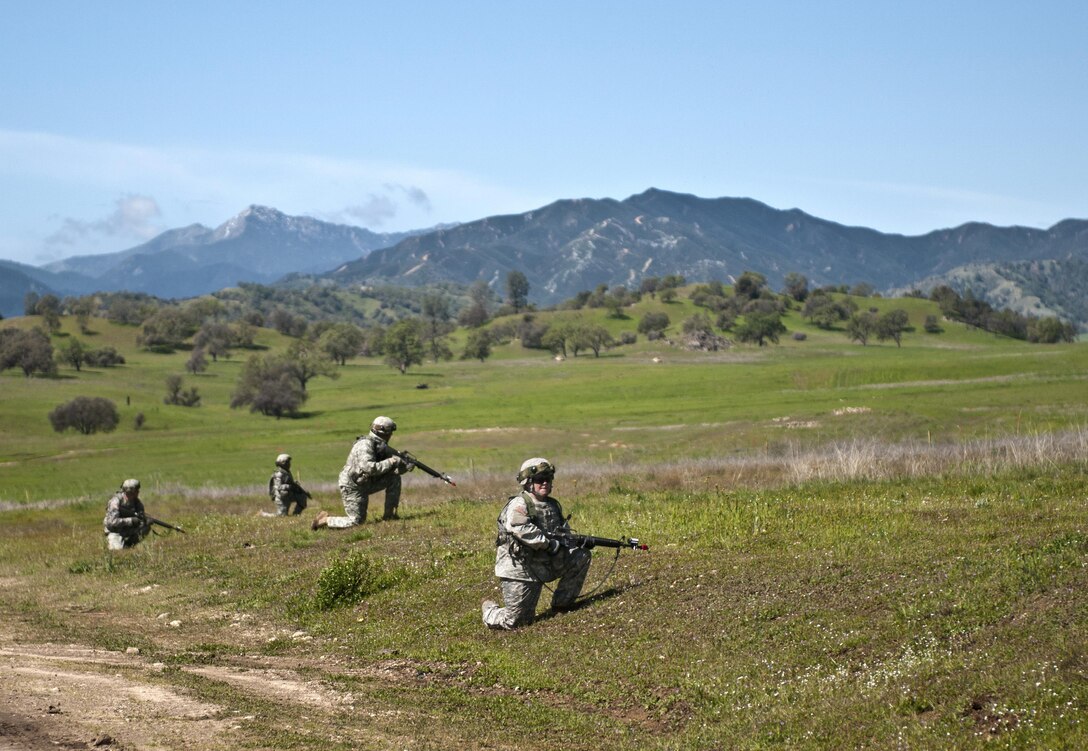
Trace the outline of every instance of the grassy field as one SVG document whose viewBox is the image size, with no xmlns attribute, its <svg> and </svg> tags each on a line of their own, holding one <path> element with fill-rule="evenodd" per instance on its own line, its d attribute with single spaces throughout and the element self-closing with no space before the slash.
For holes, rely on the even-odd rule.
<svg viewBox="0 0 1088 751">
<path fill-rule="evenodd" d="M 278 421 L 226 407 L 243 355 L 185 379 L 205 397 L 199 409 L 163 406 L 165 376 L 182 372 L 187 353 L 155 355 L 135 350 L 135 330 L 95 321 L 92 346 L 118 346 L 129 364 L 47 380 L 0 374 L 0 634 L 1 680 L 0 741 L 8 710 L 52 740 L 66 738 L 53 718 L 133 748 L 253 749 L 516 748 L 529 743 L 559 748 L 742 749 L 787 748 L 1088 748 L 1084 711 L 1088 697 L 1088 482 L 1088 347 L 1034 346 L 948 325 L 942 335 L 921 333 L 927 301 L 878 299 L 867 304 L 909 308 L 917 329 L 895 344 L 860 346 L 791 318 L 786 323 L 807 340 L 695 354 L 648 342 L 562 361 L 509 344 L 487 362 L 430 363 L 403 376 L 376 361 L 353 361 L 336 380 L 313 380 L 304 418 Z M 545 455 L 560 467 L 555 492 L 582 533 L 641 537 L 649 551 L 596 551 L 582 608 L 557 617 L 543 611 L 535 626 L 512 633 L 491 633 L 480 624 L 479 600 L 498 594 L 492 574 L 494 521 L 522 458 Z M 337 533 L 309 530 L 311 510 L 338 508 L 334 482 L 352 440 L 376 414 L 391 414 L 401 426 L 394 441 L 459 481 L 453 489 L 416 472 L 408 476 L 400 520 Z M 105 552 L 100 527 L 106 496 L 128 475 L 142 478 L 149 511 L 186 527 L 112 556 Z M 88 436 L 53 434 L 44 415 L 55 405 L 80 394 L 114 398 L 125 417 L 115 433 Z M 300 519 L 260 519 L 265 483 L 277 452 L 289 451 L 316 499 Z M 126 716 L 100 710 L 110 694 L 147 698 Z M 618 331 L 635 329 L 639 312 L 626 321 L 601 319 Z M 685 302 L 667 308 L 675 324 L 692 311 Z M 283 348 L 280 336 L 264 331 L 261 345 Z M 60 695 L 66 717 L 47 714 Z M 35 674 L 29 654 L 53 672 Z M 84 687 L 102 685 L 97 703 Z"/>
<path fill-rule="evenodd" d="M 863 437 L 885 443 L 956 444 L 998 436 L 1046 433 L 1088 425 L 1088 348 L 1078 345 L 1045 346 L 1025 344 L 947 323 L 943 335 L 922 334 L 921 320 L 937 308 L 925 300 L 872 300 L 867 303 L 908 308 L 918 331 L 906 334 L 903 344 L 852 345 L 841 331 L 820 331 L 792 313 L 786 324 L 809 338 L 762 349 L 743 345 L 720 353 L 691 353 L 651 341 L 556 362 L 546 352 L 525 350 L 515 342 L 498 348 L 491 360 L 428 363 L 402 375 L 373 358 L 350 361 L 336 380 L 317 378 L 310 383 L 304 418 L 275 420 L 227 406 L 247 352 L 239 352 L 193 377 L 183 371 L 188 352 L 165 355 L 140 351 L 134 345 L 137 329 L 95 320 L 89 346 L 115 346 L 128 360 L 122 368 L 76 371 L 63 367 L 59 379 L 25 379 L 16 371 L 0 373 L 0 416 L 6 427 L 0 439 L 0 502 L 11 504 L 74 498 L 99 499 L 125 477 L 138 476 L 152 494 L 171 488 L 238 487 L 262 489 L 276 453 L 291 452 L 304 481 L 331 488 L 354 437 L 378 414 L 389 414 L 402 426 L 395 442 L 456 477 L 512 472 L 524 457 L 544 453 L 561 465 L 652 466 L 665 462 L 775 454 Z M 123 421 L 116 432 L 89 436 L 53 433 L 46 417 L 52 408 L 79 395 L 108 397 L 119 406 Z M 204 398 L 199 409 L 164 405 L 165 378 L 177 373 Z M 668 310 L 675 327 L 694 310 L 688 303 L 644 303 Z M 643 311 L 634 309 L 627 320 L 599 319 L 618 331 L 634 329 Z M 277 333 L 262 329 L 257 343 L 273 349 L 287 346 Z M 133 426 L 138 412 L 147 420 L 141 430 Z M 14 325 L 32 325 L 34 319 L 16 319 Z"/>
</svg>

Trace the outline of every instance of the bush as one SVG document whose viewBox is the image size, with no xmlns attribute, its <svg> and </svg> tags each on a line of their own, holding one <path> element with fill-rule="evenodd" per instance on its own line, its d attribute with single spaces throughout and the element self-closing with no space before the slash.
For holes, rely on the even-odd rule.
<svg viewBox="0 0 1088 751">
<path fill-rule="evenodd" d="M 199 406 L 201 398 L 198 393 L 196 387 L 191 387 L 185 390 L 182 389 L 182 376 L 174 375 L 166 377 L 167 395 L 163 400 L 164 404 L 191 407 Z"/>
<path fill-rule="evenodd" d="M 334 560 L 332 564 L 322 570 L 317 578 L 317 591 L 314 598 L 314 606 L 320 610 L 330 610 L 355 605 L 370 595 L 391 587 L 405 577 L 405 571 L 388 571 L 382 563 L 371 559 L 359 551 L 353 551 L 344 557 Z"/>
<path fill-rule="evenodd" d="M 125 358 L 117 352 L 116 348 L 109 346 L 87 352 L 84 359 L 85 363 L 93 367 L 112 367 L 118 365 L 125 364 Z"/>
<path fill-rule="evenodd" d="M 648 335 L 654 332 L 663 332 L 670 325 L 670 319 L 666 313 L 650 312 L 645 315 L 640 321 L 637 328 L 639 333 Z"/>
<path fill-rule="evenodd" d="M 81 396 L 57 407 L 49 413 L 49 419 L 55 432 L 62 432 L 69 428 L 74 428 L 86 436 L 99 431 L 110 432 L 117 427 L 120 417 L 116 407 L 112 401 L 99 397 L 85 397 Z"/>
</svg>

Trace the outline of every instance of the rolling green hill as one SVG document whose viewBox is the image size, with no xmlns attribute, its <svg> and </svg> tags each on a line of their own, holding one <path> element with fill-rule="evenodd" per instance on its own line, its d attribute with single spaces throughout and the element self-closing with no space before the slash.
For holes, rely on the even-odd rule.
<svg viewBox="0 0 1088 751">
<path fill-rule="evenodd" d="M 1084 381 L 1088 352 L 1084 347 L 1031 345 L 946 322 L 941 334 L 926 334 L 920 324 L 937 309 L 929 300 L 861 299 L 866 307 L 907 309 L 914 327 L 901 344 L 854 345 L 841 330 L 816 329 L 792 310 L 785 319 L 789 332 L 777 347 L 738 345 L 717 353 L 690 352 L 640 337 L 638 343 L 556 362 L 547 351 L 523 349 L 517 341 L 497 347 L 490 360 L 427 363 L 402 375 L 375 358 L 350 360 L 335 379 L 314 379 L 302 418 L 275 420 L 227 406 L 247 353 L 238 351 L 197 376 L 184 373 L 188 353 L 154 354 L 135 347 L 137 329 L 94 320 L 88 347 L 115 346 L 128 362 L 119 368 L 73 370 L 62 366 L 58 379 L 23 378 L 16 369 L 0 373 L 0 412 L 7 429 L 0 440 L 0 500 L 11 502 L 99 496 L 125 477 L 136 475 L 161 485 L 191 487 L 260 484 L 272 456 L 287 450 L 308 479 L 333 483 L 352 440 L 376 414 L 390 414 L 403 426 L 397 441 L 455 473 L 506 472 L 526 456 L 546 452 L 562 463 L 652 466 L 661 462 L 741 456 L 858 439 L 952 443 L 1013 433 L 1049 432 L 1085 424 Z M 52 408 L 79 395 L 107 397 L 117 403 L 123 418 L 116 432 L 89 436 L 54 433 L 46 417 Z M 633 330 L 647 310 L 664 310 L 671 316 L 670 336 L 696 309 L 683 297 L 672 303 L 643 299 L 618 320 L 600 310 L 537 312 L 538 320 L 579 317 L 601 322 L 615 334 Z M 179 374 L 203 397 L 200 408 L 163 405 L 166 376 Z M 273 352 L 285 349 L 288 339 L 262 328 L 255 344 Z M 34 318 L 5 320 L 4 325 L 32 326 Z M 463 347 L 463 330 L 452 339 L 455 353 Z M 77 336 L 73 321 L 65 320 L 65 335 Z M 146 418 L 141 430 L 133 426 L 138 412 Z M 806 334 L 804 342 L 792 339 L 792 331 Z"/>
</svg>

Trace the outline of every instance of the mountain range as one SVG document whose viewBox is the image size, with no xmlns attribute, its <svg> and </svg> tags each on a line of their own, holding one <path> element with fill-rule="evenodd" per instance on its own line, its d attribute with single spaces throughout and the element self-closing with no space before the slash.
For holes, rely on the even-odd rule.
<svg viewBox="0 0 1088 751">
<path fill-rule="evenodd" d="M 359 257 L 377 248 L 390 246 L 414 233 L 376 233 L 357 227 L 325 222 L 308 217 L 292 217 L 269 207 L 251 206 L 214 229 L 197 224 L 164 232 L 144 244 L 117 253 L 77 256 L 37 267 L 0 260 L 0 312 L 6 315 L 21 312 L 23 293 L 49 291 L 63 295 L 76 295 L 99 291 L 142 291 L 163 298 L 181 298 L 197 296 L 245 282 L 270 284 L 291 273 L 317 274 Z M 9 296 L 18 293 L 14 311 Z"/>
<path fill-rule="evenodd" d="M 890 234 L 816 218 L 798 209 L 779 210 L 749 198 L 708 198 L 652 189 L 625 199 L 565 199 L 522 214 L 489 217 L 466 223 L 400 233 L 378 234 L 360 228 L 285 215 L 271 208 L 252 206 L 214 230 L 198 225 L 167 231 L 147 243 L 118 253 L 70 258 L 40 268 L 0 261 L 0 313 L 21 314 L 22 295 L 30 289 L 68 294 L 125 289 L 167 297 L 189 297 L 245 282 L 272 283 L 290 273 L 347 286 L 381 283 L 412 286 L 452 281 L 468 284 L 482 278 L 502 293 L 505 274 L 518 269 L 530 279 L 530 300 L 547 306 L 599 285 L 637 287 L 644 277 L 682 274 L 688 281 L 729 280 L 748 270 L 762 272 L 776 289 L 789 271 L 804 274 L 813 286 L 865 282 L 887 292 L 930 288 L 942 282 L 985 298 L 996 294 L 1003 305 L 1028 313 L 1057 315 L 1088 324 L 1088 221 L 1069 219 L 1045 229 L 970 223 L 917 236 Z"/>
</svg>

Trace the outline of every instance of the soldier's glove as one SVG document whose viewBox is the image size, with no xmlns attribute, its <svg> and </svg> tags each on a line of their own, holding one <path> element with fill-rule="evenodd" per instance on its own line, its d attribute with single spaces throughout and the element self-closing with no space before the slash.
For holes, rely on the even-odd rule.
<svg viewBox="0 0 1088 751">
<path fill-rule="evenodd" d="M 553 556 L 558 554 L 562 547 L 559 541 L 555 539 L 551 539 L 549 543 L 547 550 L 548 554 Z"/>
</svg>

